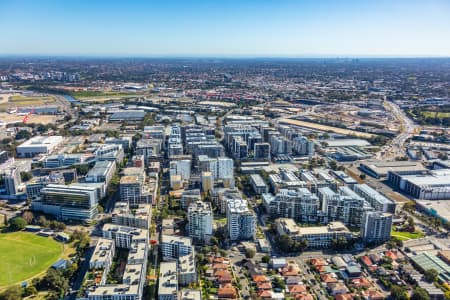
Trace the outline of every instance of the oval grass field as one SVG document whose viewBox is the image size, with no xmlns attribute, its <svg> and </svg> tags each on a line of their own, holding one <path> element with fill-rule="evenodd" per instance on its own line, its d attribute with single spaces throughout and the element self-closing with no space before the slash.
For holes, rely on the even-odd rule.
<svg viewBox="0 0 450 300">
<path fill-rule="evenodd" d="M 61 255 L 63 249 L 62 245 L 51 238 L 40 237 L 33 233 L 21 232 L 0 234 L 0 288 L 15 284 L 31 278 L 47 270 L 52 264 L 56 262 Z"/>
</svg>

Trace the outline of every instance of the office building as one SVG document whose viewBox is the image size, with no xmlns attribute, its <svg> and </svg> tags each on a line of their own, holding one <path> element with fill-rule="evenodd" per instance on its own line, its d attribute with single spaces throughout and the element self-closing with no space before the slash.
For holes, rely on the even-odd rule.
<svg viewBox="0 0 450 300">
<path fill-rule="evenodd" d="M 109 145 L 102 145 L 99 147 L 97 149 L 94 153 L 97 161 L 114 161 L 118 164 L 121 164 L 124 158 L 124 151 L 122 145 L 116 144 L 111 144 Z"/>
<path fill-rule="evenodd" d="M 94 218 L 97 213 L 97 207 L 99 198 L 97 189 L 94 187 L 75 185 L 66 186 L 68 185 L 49 184 L 41 190 L 41 198 L 33 200 L 31 204 L 32 209 L 38 211 L 53 215 L 57 218 L 63 220 L 83 220 L 87 221 Z"/>
<path fill-rule="evenodd" d="M 362 240 L 366 243 L 382 243 L 390 240 L 391 235 L 392 221 L 392 214 L 378 211 L 376 212 L 366 212 L 363 217 L 363 223 L 361 227 L 361 236 Z"/>
<path fill-rule="evenodd" d="M 208 243 L 212 235 L 213 227 L 213 215 L 210 203 L 207 202 L 198 201 L 190 203 L 188 210 L 188 234 L 195 242 Z"/>
<path fill-rule="evenodd" d="M 13 166 L 5 170 L 3 176 L 6 194 L 7 195 L 12 196 L 16 195 L 19 191 L 19 186 L 22 183 L 19 169 Z"/>
<path fill-rule="evenodd" d="M 109 185 L 110 182 L 115 173 L 116 169 L 116 162 L 114 161 L 109 161 L 105 160 L 107 161 L 97 161 L 92 169 L 87 173 L 85 178 L 85 182 L 105 183 L 105 185 Z"/>
</svg>

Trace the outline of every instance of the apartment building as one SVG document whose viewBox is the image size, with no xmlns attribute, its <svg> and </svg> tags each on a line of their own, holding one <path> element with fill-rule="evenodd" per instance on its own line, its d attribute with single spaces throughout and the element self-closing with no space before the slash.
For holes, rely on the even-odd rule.
<svg viewBox="0 0 450 300">
<path fill-rule="evenodd" d="M 201 201 L 197 201 L 191 203 L 188 208 L 188 233 L 191 238 L 196 242 L 209 243 L 209 240 L 212 235 L 213 227 L 213 215 L 210 203 Z"/>
</svg>

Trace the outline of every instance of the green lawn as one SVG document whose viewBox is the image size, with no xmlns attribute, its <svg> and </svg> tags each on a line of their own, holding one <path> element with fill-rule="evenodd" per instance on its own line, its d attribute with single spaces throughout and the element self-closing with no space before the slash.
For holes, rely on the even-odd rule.
<svg viewBox="0 0 450 300">
<path fill-rule="evenodd" d="M 391 231 L 391 236 L 392 236 L 404 241 L 405 240 L 416 239 L 424 237 L 424 234 L 421 232 L 413 232 L 415 233 L 396 231 Z"/>
<path fill-rule="evenodd" d="M 55 263 L 62 254 L 63 246 L 59 243 L 50 238 L 46 238 L 38 236 L 32 233 L 20 232 L 0 234 L 0 287 L 4 287 L 13 284 L 18 283 L 31 278 L 45 271 L 54 263 Z"/>
<path fill-rule="evenodd" d="M 450 117 L 450 112 L 437 112 L 437 113 L 433 111 L 423 111 L 422 114 L 425 117 L 430 117 L 435 118 L 433 117 L 442 118 L 446 118 Z"/>
</svg>

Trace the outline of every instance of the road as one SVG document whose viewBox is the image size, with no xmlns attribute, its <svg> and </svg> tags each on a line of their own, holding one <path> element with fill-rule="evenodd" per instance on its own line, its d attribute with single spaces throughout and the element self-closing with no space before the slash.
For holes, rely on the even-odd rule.
<svg viewBox="0 0 450 300">
<path fill-rule="evenodd" d="M 97 240 L 92 240 L 91 238 L 91 243 L 89 248 L 84 252 L 84 255 L 82 259 L 81 266 L 80 265 L 77 274 L 76 272 L 76 277 L 72 285 L 72 291 L 66 298 L 66 299 L 71 300 L 75 300 L 77 294 L 83 283 L 83 282 L 85 275 L 89 268 L 89 262 L 92 255 L 94 251 Z"/>
<path fill-rule="evenodd" d="M 390 111 L 397 119 L 400 124 L 400 132 L 390 143 L 390 144 L 382 148 L 382 150 L 377 157 L 386 160 L 405 155 L 404 153 L 405 142 L 414 135 L 419 128 L 420 127 L 416 124 L 406 114 L 396 103 L 392 102 L 385 101 L 384 104 L 386 110 Z"/>
</svg>

